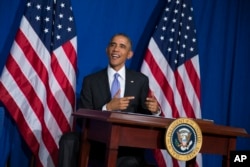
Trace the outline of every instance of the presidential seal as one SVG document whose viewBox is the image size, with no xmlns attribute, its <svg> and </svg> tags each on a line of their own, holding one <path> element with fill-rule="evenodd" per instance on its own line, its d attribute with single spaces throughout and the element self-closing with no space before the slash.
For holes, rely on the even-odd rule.
<svg viewBox="0 0 250 167">
<path fill-rule="evenodd" d="M 202 133 L 199 126 L 198 125 L 193 119 L 187 118 L 178 118 L 172 122 L 166 131 L 165 138 L 165 143 L 167 150 L 172 157 L 178 160 L 185 161 L 187 161 L 193 159 L 199 152 L 201 148 L 202 142 Z"/>
</svg>

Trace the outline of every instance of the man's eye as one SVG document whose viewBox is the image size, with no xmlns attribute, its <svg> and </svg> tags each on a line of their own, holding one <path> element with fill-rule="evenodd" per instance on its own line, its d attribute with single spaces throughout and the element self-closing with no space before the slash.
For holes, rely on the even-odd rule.
<svg viewBox="0 0 250 167">
<path fill-rule="evenodd" d="M 120 45 L 120 48 L 126 48 L 126 46 L 124 45 Z"/>
</svg>

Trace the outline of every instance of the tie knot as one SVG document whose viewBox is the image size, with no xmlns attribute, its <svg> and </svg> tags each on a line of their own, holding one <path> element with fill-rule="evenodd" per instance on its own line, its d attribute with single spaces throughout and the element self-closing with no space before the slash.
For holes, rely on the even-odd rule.
<svg viewBox="0 0 250 167">
<path fill-rule="evenodd" d="M 114 75 L 115 79 L 118 79 L 119 75 L 120 77 L 119 73 L 115 73 Z"/>
</svg>

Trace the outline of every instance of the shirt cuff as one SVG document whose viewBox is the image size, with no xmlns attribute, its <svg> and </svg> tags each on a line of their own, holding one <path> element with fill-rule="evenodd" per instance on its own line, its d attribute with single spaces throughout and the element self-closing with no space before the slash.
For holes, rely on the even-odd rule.
<svg viewBox="0 0 250 167">
<path fill-rule="evenodd" d="M 106 104 L 102 107 L 102 111 L 107 111 L 107 109 Z"/>
<path fill-rule="evenodd" d="M 152 115 L 156 116 L 160 116 L 161 112 L 161 110 L 159 110 L 155 113 L 152 113 Z"/>
</svg>

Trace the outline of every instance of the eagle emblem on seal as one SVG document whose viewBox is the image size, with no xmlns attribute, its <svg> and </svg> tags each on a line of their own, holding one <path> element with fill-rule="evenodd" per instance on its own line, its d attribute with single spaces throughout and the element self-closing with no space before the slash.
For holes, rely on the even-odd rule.
<svg viewBox="0 0 250 167">
<path fill-rule="evenodd" d="M 191 139 L 190 141 L 192 134 L 189 129 L 185 128 L 182 128 L 180 129 L 176 132 L 178 137 L 178 147 L 183 151 L 189 150 L 189 148 L 192 144 L 193 142 Z"/>
<path fill-rule="evenodd" d="M 193 119 L 189 118 L 179 118 L 175 120 L 168 126 L 168 127 L 166 131 L 165 138 L 165 143 L 167 150 L 171 156 L 178 160 L 185 161 L 187 161 L 193 159 L 199 152 L 201 148 L 202 144 L 202 134 L 201 129 L 200 129 L 198 124 Z"/>
</svg>

